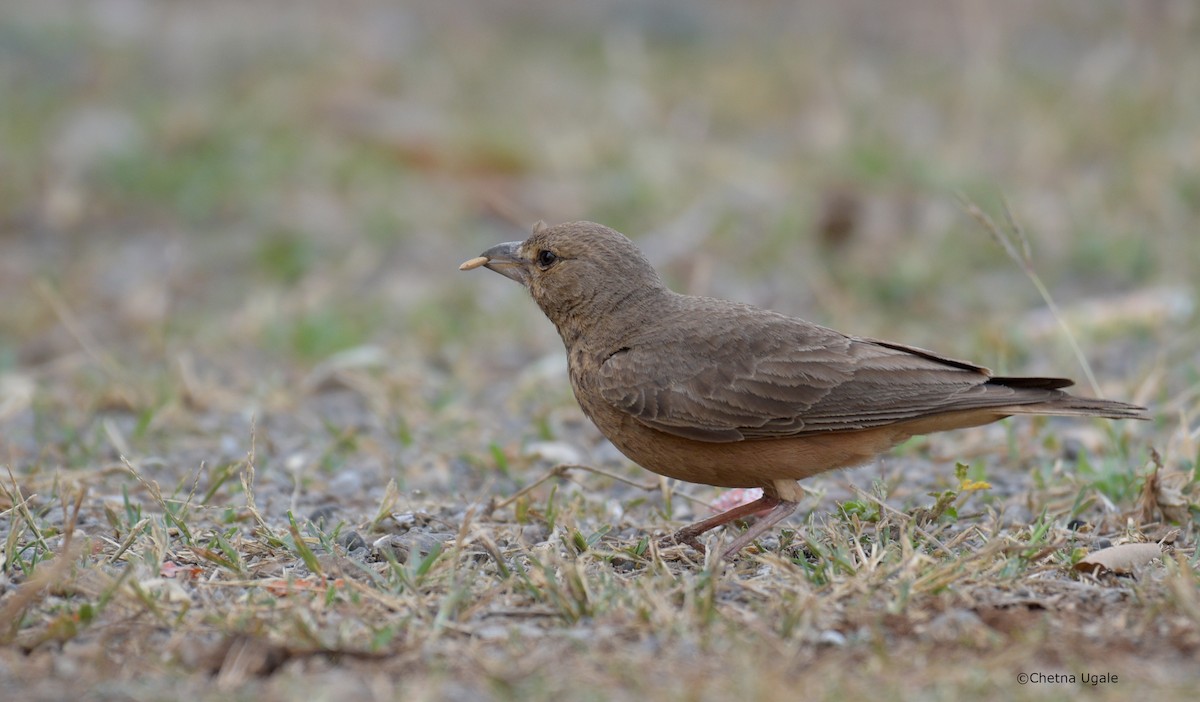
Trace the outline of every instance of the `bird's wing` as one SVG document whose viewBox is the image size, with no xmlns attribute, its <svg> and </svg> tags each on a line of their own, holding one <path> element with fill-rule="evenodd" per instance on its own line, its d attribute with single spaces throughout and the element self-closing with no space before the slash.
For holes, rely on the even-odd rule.
<svg viewBox="0 0 1200 702">
<path fill-rule="evenodd" d="M 618 350 L 603 363 L 595 379 L 601 397 L 614 407 L 663 432 L 702 441 L 721 442 L 802 435 L 808 433 L 864 429 L 952 411 L 1019 404 L 1044 397 L 1046 388 L 1025 398 L 1022 389 L 989 383 L 989 370 L 914 347 L 849 336 L 793 318 L 767 313 L 726 325 L 710 319 L 704 337 L 677 338 L 666 334 Z M 1046 379 L 1049 383 L 1065 384 L 1069 381 Z"/>
</svg>

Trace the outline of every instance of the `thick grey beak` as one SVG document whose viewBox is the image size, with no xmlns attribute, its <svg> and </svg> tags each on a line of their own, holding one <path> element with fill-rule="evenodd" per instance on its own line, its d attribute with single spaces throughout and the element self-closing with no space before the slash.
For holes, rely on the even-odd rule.
<svg viewBox="0 0 1200 702">
<path fill-rule="evenodd" d="M 524 285 L 527 278 L 528 266 L 530 262 L 520 256 L 519 251 L 523 242 L 515 241 L 499 244 L 490 248 L 481 254 L 480 258 L 486 258 L 487 262 L 482 264 L 487 268 Z"/>
</svg>

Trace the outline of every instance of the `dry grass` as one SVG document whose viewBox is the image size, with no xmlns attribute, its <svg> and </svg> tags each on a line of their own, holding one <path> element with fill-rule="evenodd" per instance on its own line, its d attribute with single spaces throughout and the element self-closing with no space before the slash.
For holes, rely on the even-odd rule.
<svg viewBox="0 0 1200 702">
<path fill-rule="evenodd" d="M 940 3 L 786 6 L 664 3 L 640 10 L 598 3 L 431 8 L 364 1 L 342 9 L 45 2 L 0 11 L 0 548 L 0 687 L 19 699 L 788 699 L 1131 698 L 1189 699 L 1199 681 L 1200 345 L 1196 312 L 1200 18 L 1189 2 L 974 5 L 948 14 Z M 456 265 L 533 221 L 598 219 L 633 234 L 679 289 L 744 299 L 862 334 L 900 339 L 1016 373 L 1094 375 L 1097 393 L 1151 405 L 1152 423 L 1017 421 L 910 442 L 873 467 L 813 479 L 804 513 L 729 565 L 654 540 L 705 511 L 718 490 L 663 481 L 630 465 L 587 424 L 569 394 L 558 338 L 515 285 Z M 1029 237 L 1016 265 L 956 201 L 957 192 L 1002 222 L 1001 191 Z M 1074 564 L 1103 547 L 1128 543 L 1161 543 L 1163 556 L 1124 574 L 1079 572 Z"/>
</svg>

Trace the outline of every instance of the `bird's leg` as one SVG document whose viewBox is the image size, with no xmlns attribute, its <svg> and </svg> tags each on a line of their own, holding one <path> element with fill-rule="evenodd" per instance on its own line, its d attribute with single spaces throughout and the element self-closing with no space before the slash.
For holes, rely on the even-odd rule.
<svg viewBox="0 0 1200 702">
<path fill-rule="evenodd" d="M 722 553 L 722 559 L 730 560 L 744 547 L 776 524 L 790 515 L 797 509 L 799 502 L 791 501 L 774 498 L 776 502 L 775 506 L 765 515 L 736 538 Z"/>
<path fill-rule="evenodd" d="M 683 528 L 661 541 L 665 545 L 680 543 L 687 544 L 701 553 L 707 552 L 704 546 L 696 537 L 712 529 L 738 519 L 758 514 L 770 510 L 766 519 L 771 519 L 782 507 L 787 506 L 785 510 L 762 529 L 757 524 L 746 532 L 755 532 L 751 538 L 756 537 L 764 529 L 776 523 L 796 509 L 798 503 L 785 501 L 777 497 L 764 495 L 758 499 Z M 741 543 L 743 547 L 748 541 Z M 729 555 L 728 548 L 725 555 Z"/>
</svg>

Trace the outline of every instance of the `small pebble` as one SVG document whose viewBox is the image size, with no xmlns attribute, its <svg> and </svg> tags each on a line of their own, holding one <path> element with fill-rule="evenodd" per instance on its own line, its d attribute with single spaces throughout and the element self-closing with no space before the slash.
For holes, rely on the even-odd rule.
<svg viewBox="0 0 1200 702">
<path fill-rule="evenodd" d="M 340 535 L 337 542 L 344 547 L 348 551 L 352 551 L 366 546 L 365 540 L 357 531 L 349 531 Z"/>
</svg>

